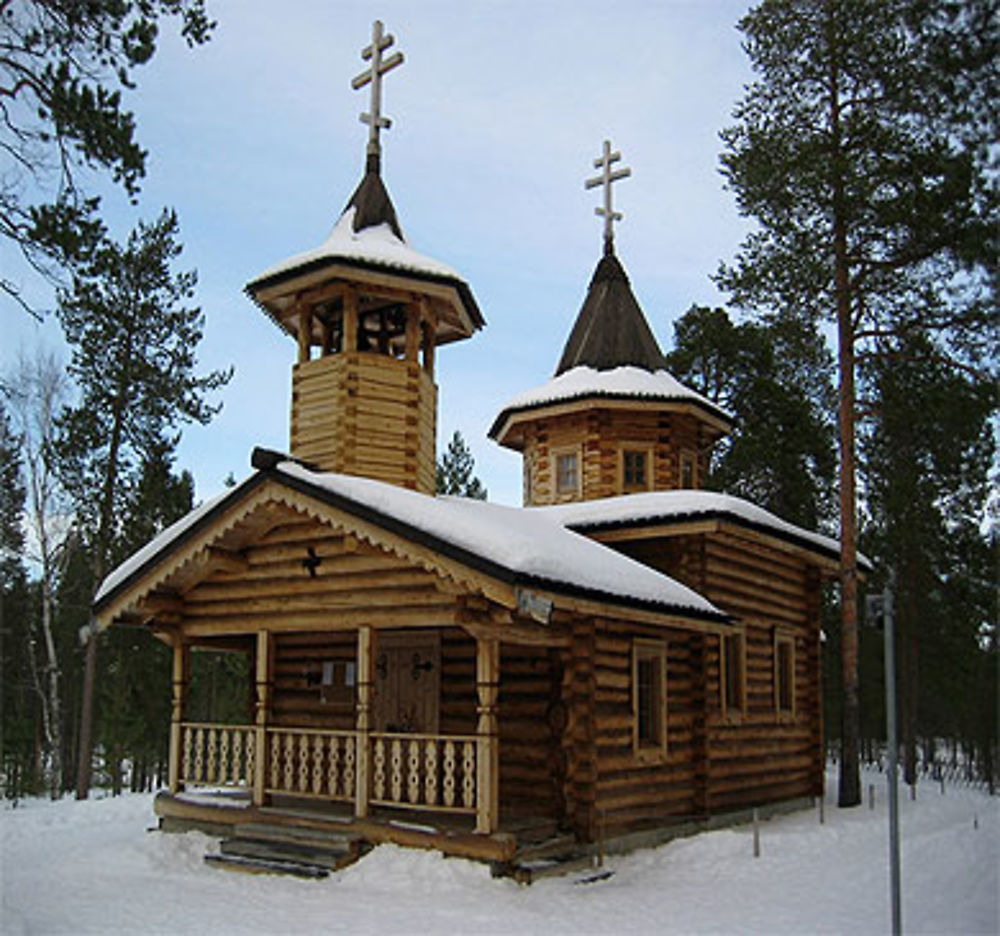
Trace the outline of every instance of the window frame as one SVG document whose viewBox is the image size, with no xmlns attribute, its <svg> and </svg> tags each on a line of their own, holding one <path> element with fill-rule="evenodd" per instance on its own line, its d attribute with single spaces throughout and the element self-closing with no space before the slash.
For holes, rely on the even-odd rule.
<svg viewBox="0 0 1000 936">
<path fill-rule="evenodd" d="M 633 755 L 641 761 L 662 760 L 667 756 L 667 720 L 668 716 L 667 691 L 667 641 L 645 638 L 634 638 L 632 643 L 631 662 L 631 694 Z M 655 696 L 650 713 L 652 724 L 651 738 L 645 739 L 640 737 L 640 668 L 646 661 L 654 664 L 654 678 Z"/>
<path fill-rule="evenodd" d="M 699 487 L 699 477 L 697 452 L 693 449 L 689 448 L 682 448 L 678 454 L 678 474 L 677 479 L 678 489 L 683 490 L 697 490 Z M 690 464 L 690 469 L 691 481 L 690 485 L 685 485 L 684 481 L 685 469 L 686 464 Z"/>
<path fill-rule="evenodd" d="M 653 445 L 634 444 L 627 443 L 618 445 L 618 482 L 617 486 L 619 493 L 633 493 L 649 491 L 653 489 L 652 481 L 653 477 L 654 449 Z M 626 475 L 626 462 L 628 454 L 640 454 L 643 459 L 644 480 L 641 484 L 633 483 L 628 483 Z"/>
<path fill-rule="evenodd" d="M 574 446 L 553 447 L 550 454 L 552 461 L 552 477 L 553 493 L 556 500 L 563 498 L 571 499 L 582 497 L 582 450 L 580 445 Z M 576 472 L 575 486 L 560 487 L 560 458 L 571 456 L 575 459 Z"/>
<path fill-rule="evenodd" d="M 730 720 L 740 720 L 747 712 L 747 649 L 746 628 L 741 626 L 719 634 L 719 689 L 720 709 L 723 717 Z M 732 640 L 739 641 L 736 658 L 738 666 L 738 684 L 736 693 L 737 701 L 733 704 L 730 700 L 730 662 L 729 647 Z"/>
<path fill-rule="evenodd" d="M 524 506 L 532 506 L 534 501 L 534 460 L 531 454 L 524 452 L 522 456 L 522 496 Z"/>
<path fill-rule="evenodd" d="M 796 640 L 793 634 L 775 628 L 773 646 L 773 698 L 775 714 L 781 720 L 793 720 L 796 716 Z M 785 681 L 783 673 L 782 658 L 782 648 L 787 648 L 787 706 L 782 705 L 782 689 Z"/>
</svg>

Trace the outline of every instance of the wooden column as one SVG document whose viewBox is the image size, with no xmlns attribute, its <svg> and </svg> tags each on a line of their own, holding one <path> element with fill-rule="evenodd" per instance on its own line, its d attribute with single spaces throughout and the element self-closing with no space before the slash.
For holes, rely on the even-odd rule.
<svg viewBox="0 0 1000 936">
<path fill-rule="evenodd" d="M 343 331 L 342 352 L 353 352 L 357 350 L 358 317 L 358 309 L 357 292 L 353 286 L 348 285 L 343 295 Z"/>
<path fill-rule="evenodd" d="M 423 368 L 428 375 L 433 379 L 434 375 L 435 357 L 435 329 L 433 323 L 425 317 L 422 323 L 422 362 Z"/>
<path fill-rule="evenodd" d="M 411 303 L 406 306 L 405 358 L 408 362 L 419 363 L 419 354 L 421 339 L 421 306 L 417 303 Z"/>
<path fill-rule="evenodd" d="M 310 361 L 310 354 L 312 323 L 312 312 L 305 307 L 304 303 L 300 302 L 299 307 L 298 330 L 298 363 L 304 363 Z"/>
<path fill-rule="evenodd" d="M 498 640 L 478 637 L 476 641 L 477 689 L 478 700 L 477 751 L 477 796 L 476 833 L 491 834 L 497 831 L 499 826 L 499 749 L 497 707 L 499 688 L 500 656 Z"/>
<path fill-rule="evenodd" d="M 596 630 L 594 618 L 574 620 L 569 663 L 563 682 L 568 691 L 569 717 L 564 743 L 568 743 L 567 786 L 567 803 L 570 820 L 578 837 L 583 841 L 594 841 L 597 828 L 597 787 L 596 730 L 594 720 L 596 681 L 594 662 L 596 654 Z"/>
<path fill-rule="evenodd" d="M 172 692 L 172 707 L 168 775 L 169 792 L 173 794 L 178 792 L 184 787 L 181 775 L 182 759 L 182 725 L 185 715 L 185 707 L 189 674 L 190 648 L 179 635 L 173 640 Z"/>
<path fill-rule="evenodd" d="M 374 675 L 373 634 L 371 626 L 363 626 L 358 628 L 357 661 L 357 717 L 355 815 L 359 818 L 367 817 L 369 811 L 370 769 L 370 738 L 372 711 L 372 698 Z"/>
<path fill-rule="evenodd" d="M 265 779 L 267 775 L 267 738 L 266 734 L 269 712 L 272 678 L 273 635 L 266 631 L 257 632 L 255 669 L 256 681 L 256 711 L 255 726 L 256 742 L 255 767 L 253 785 L 253 803 L 257 806 L 265 805 Z"/>
</svg>

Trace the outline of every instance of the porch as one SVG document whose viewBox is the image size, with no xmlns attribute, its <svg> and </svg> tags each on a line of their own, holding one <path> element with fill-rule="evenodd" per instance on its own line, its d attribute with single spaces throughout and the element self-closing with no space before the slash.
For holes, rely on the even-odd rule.
<svg viewBox="0 0 1000 936">
<path fill-rule="evenodd" d="M 533 825 L 553 836 L 562 816 L 542 787 L 560 787 L 558 775 L 538 776 L 561 743 L 561 727 L 537 726 L 561 681 L 548 670 L 547 649 L 505 647 L 507 710 L 515 716 L 504 728 L 507 759 L 501 766 L 501 730 L 498 717 L 501 686 L 499 641 L 448 628 L 410 632 L 362 627 L 333 635 L 258 632 L 241 648 L 249 653 L 253 677 L 251 722 L 239 724 L 189 720 L 185 717 L 192 642 L 174 642 L 173 713 L 171 727 L 169 793 L 157 800 L 160 817 L 222 826 L 236 819 L 231 804 L 239 802 L 242 819 L 277 815 L 280 821 L 349 824 L 368 841 L 425 841 L 425 830 L 468 854 L 501 861 L 514 848 L 505 836 Z M 505 822 L 501 828 L 501 772 L 506 777 Z M 523 702 L 526 689 L 538 686 L 546 691 Z M 537 766 L 525 772 L 528 753 Z M 537 728 L 528 740 L 527 720 Z"/>
</svg>

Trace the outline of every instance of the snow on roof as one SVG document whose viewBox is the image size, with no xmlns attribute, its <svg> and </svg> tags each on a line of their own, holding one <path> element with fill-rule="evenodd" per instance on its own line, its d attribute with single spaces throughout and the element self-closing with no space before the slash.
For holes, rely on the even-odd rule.
<svg viewBox="0 0 1000 936">
<path fill-rule="evenodd" d="M 546 507 L 532 508 L 573 529 L 591 529 L 596 527 L 617 526 L 720 516 L 727 517 L 754 527 L 772 532 L 781 537 L 819 548 L 823 552 L 839 556 L 839 542 L 835 539 L 797 526 L 742 498 L 704 490 L 673 490 L 635 494 Z M 870 566 L 868 558 L 859 555 L 859 560 Z"/>
<path fill-rule="evenodd" d="M 291 257 L 267 269 L 251 281 L 253 285 L 318 261 L 344 259 L 368 263 L 373 265 L 451 279 L 464 282 L 463 278 L 452 268 L 414 250 L 404 238 L 400 239 L 387 222 L 363 228 L 359 231 L 354 230 L 355 206 L 351 205 L 344 212 L 325 241 L 320 246 Z"/>
<path fill-rule="evenodd" d="M 429 496 L 371 479 L 312 471 L 293 461 L 281 461 L 269 474 L 302 483 L 318 495 L 327 493 L 342 501 L 346 510 L 361 508 L 375 524 L 382 520 L 397 530 L 400 524 L 440 544 L 448 546 L 525 580 L 525 584 L 592 593 L 628 603 L 650 604 L 684 613 L 721 618 L 725 615 L 699 594 L 669 577 L 566 528 L 560 519 L 542 510 L 507 507 L 466 498 Z M 151 542 L 106 577 L 93 601 L 99 604 L 227 498 L 238 498 L 242 489 L 261 477 L 258 472 L 237 488 L 209 500 L 154 538 Z"/>
<path fill-rule="evenodd" d="M 292 461 L 278 464 L 277 472 L 301 480 L 353 502 L 517 574 L 557 585 L 604 593 L 615 598 L 667 606 L 713 616 L 722 614 L 711 603 L 690 589 L 668 577 L 568 529 L 539 510 L 510 507 L 462 497 L 432 497 L 372 479 L 311 471 Z"/>
<path fill-rule="evenodd" d="M 686 401 L 698 404 L 732 421 L 732 416 L 702 395 L 684 385 L 665 369 L 650 371 L 634 366 L 624 366 L 606 370 L 597 370 L 588 366 L 577 366 L 553 378 L 539 387 L 522 393 L 510 400 L 502 409 L 502 413 L 590 396 L 661 399 Z"/>
</svg>

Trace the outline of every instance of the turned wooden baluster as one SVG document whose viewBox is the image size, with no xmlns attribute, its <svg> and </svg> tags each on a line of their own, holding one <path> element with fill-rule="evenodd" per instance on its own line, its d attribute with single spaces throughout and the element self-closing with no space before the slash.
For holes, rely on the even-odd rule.
<svg viewBox="0 0 1000 936">
<path fill-rule="evenodd" d="M 438 767 L 438 742 L 435 738 L 427 741 L 425 751 L 425 802 L 429 805 L 437 805 L 438 785 L 437 771 Z"/>
<path fill-rule="evenodd" d="M 416 740 L 410 740 L 408 745 L 407 774 L 407 789 L 408 801 L 412 804 L 418 803 L 420 795 L 420 742 Z"/>
<path fill-rule="evenodd" d="M 385 740 L 377 737 L 373 742 L 373 799 L 380 800 L 385 799 L 386 777 L 386 763 Z"/>
<path fill-rule="evenodd" d="M 391 742 L 390 763 L 391 774 L 390 776 L 392 801 L 397 803 L 402 801 L 402 745 L 399 739 L 395 739 Z"/>
<path fill-rule="evenodd" d="M 229 770 L 229 741 L 230 729 L 224 728 L 219 731 L 218 781 L 223 784 L 227 783 Z"/>
<path fill-rule="evenodd" d="M 455 750 L 455 745 L 453 741 L 449 740 L 445 744 L 444 749 L 443 772 L 443 792 L 444 804 L 449 807 L 454 805 L 455 799 L 455 771 L 456 767 Z"/>
</svg>

